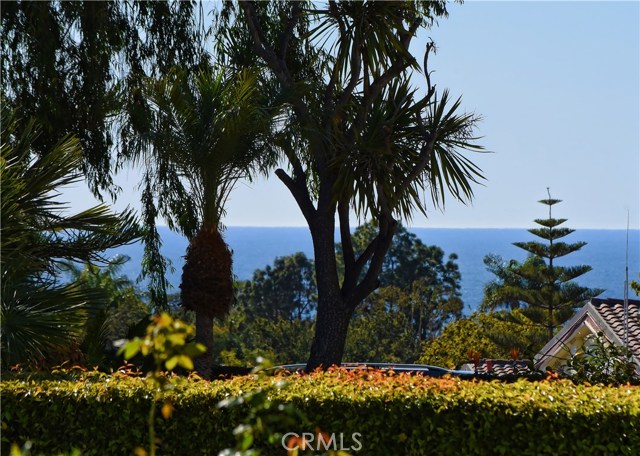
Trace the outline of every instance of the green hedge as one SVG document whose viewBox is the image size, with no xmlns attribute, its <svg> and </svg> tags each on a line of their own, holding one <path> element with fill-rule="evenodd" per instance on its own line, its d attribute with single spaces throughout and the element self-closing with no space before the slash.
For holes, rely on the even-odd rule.
<svg viewBox="0 0 640 456">
<path fill-rule="evenodd" d="M 640 455 L 640 387 L 577 386 L 567 381 L 502 383 L 461 381 L 457 379 L 428 379 L 403 375 L 391 376 L 378 373 L 339 372 L 289 377 L 286 389 L 276 389 L 276 378 L 239 377 L 232 380 L 208 382 L 196 379 L 178 379 L 174 390 L 169 393 L 175 411 L 168 421 L 158 416 L 157 431 L 162 440 L 160 455 L 217 455 L 219 450 L 234 445 L 232 430 L 246 413 L 242 408 L 218 409 L 219 400 L 243 394 L 260 387 L 273 399 L 295 404 L 324 432 L 344 435 L 345 446 L 356 445 L 351 436 L 358 432 L 362 450 L 350 452 L 355 455 L 545 455 Z M 2 448 L 5 452 L 11 443 L 33 442 L 36 452 L 51 454 L 80 447 L 84 455 L 126 455 L 147 442 L 146 421 L 152 394 L 141 379 L 115 375 L 84 374 L 78 379 L 63 377 L 4 379 L 0 384 L 2 399 Z M 287 454 L 277 444 L 265 454 Z M 280 429 L 284 432 L 311 432 L 315 429 Z"/>
</svg>

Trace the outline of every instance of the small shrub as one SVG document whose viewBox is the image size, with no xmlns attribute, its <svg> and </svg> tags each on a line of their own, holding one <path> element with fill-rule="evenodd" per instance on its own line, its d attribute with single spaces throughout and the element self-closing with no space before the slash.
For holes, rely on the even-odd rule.
<svg viewBox="0 0 640 456">
<path fill-rule="evenodd" d="M 580 351 L 570 359 L 567 365 L 568 376 L 577 382 L 599 383 L 615 385 L 640 382 L 640 378 L 635 370 L 636 366 L 631 360 L 633 353 L 626 347 L 610 343 L 605 337 L 603 332 L 588 336 Z"/>
</svg>

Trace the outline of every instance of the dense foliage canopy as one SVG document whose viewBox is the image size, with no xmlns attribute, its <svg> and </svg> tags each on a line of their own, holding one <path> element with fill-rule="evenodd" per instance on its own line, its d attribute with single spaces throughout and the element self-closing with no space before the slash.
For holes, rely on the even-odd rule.
<svg viewBox="0 0 640 456">
<path fill-rule="evenodd" d="M 131 210 L 120 214 L 113 213 L 103 204 L 74 214 L 70 213 L 68 205 L 58 199 L 60 189 L 81 179 L 80 169 L 83 159 L 78 139 L 71 136 L 62 137 L 53 149 L 40 156 L 32 147 L 42 133 L 34 119 L 27 123 L 19 122 L 15 115 L 3 110 L 0 173 L 2 215 L 1 220 L 1 246 L 0 275 L 2 282 L 1 312 L 3 364 L 47 362 L 54 359 L 60 362 L 71 356 L 79 344 L 91 306 L 104 302 L 104 293 L 100 290 L 83 287 L 79 282 L 64 283 L 60 276 L 60 267 L 67 261 L 105 261 L 104 250 L 133 242 L 140 237 L 141 232 Z M 19 125 L 26 125 L 24 130 L 19 129 Z"/>
</svg>

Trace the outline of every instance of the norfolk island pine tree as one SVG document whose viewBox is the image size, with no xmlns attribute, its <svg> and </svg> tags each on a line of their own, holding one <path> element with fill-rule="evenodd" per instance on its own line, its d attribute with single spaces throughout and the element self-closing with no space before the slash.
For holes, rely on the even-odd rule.
<svg viewBox="0 0 640 456">
<path fill-rule="evenodd" d="M 498 280 L 489 283 L 485 289 L 485 296 L 482 306 L 483 310 L 494 310 L 501 307 L 518 308 L 528 325 L 546 330 L 547 340 L 552 338 L 556 329 L 566 322 L 583 303 L 590 298 L 599 295 L 603 290 L 579 286 L 573 280 L 590 271 L 592 267 L 587 265 L 567 266 L 558 266 L 556 260 L 579 250 L 586 245 L 586 242 L 567 243 L 559 240 L 576 231 L 562 226 L 568 219 L 556 219 L 552 217 L 552 207 L 562 201 L 552 198 L 548 189 L 548 198 L 538 201 L 548 207 L 548 218 L 533 220 L 540 227 L 527 230 L 532 234 L 547 242 L 534 241 L 516 242 L 514 245 L 528 252 L 530 256 L 523 264 L 513 260 L 507 265 L 501 265 L 499 261 L 491 261 L 494 274 L 498 275 Z"/>
</svg>

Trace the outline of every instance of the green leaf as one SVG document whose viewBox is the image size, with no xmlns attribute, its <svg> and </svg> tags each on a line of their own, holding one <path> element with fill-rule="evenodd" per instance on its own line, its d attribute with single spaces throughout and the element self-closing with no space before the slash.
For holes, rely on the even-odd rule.
<svg viewBox="0 0 640 456">
<path fill-rule="evenodd" d="M 170 371 L 174 369 L 179 362 L 179 356 L 175 355 L 177 356 L 173 356 L 166 361 L 165 364 L 166 369 L 167 369 Z"/>
<path fill-rule="evenodd" d="M 189 370 L 193 370 L 195 368 L 194 367 L 192 359 L 188 356 L 184 355 L 180 355 L 178 358 L 178 364 L 182 367 Z"/>
<path fill-rule="evenodd" d="M 123 348 L 121 348 L 120 352 L 124 351 L 124 358 L 128 360 L 134 357 L 140 351 L 143 340 L 136 338 L 127 343 Z"/>
<path fill-rule="evenodd" d="M 198 356 L 206 352 L 206 348 L 203 344 L 197 343 L 191 343 L 184 347 L 184 353 L 189 356 L 194 357 Z"/>
<path fill-rule="evenodd" d="M 181 346 L 185 344 L 186 334 L 174 333 L 167 336 L 167 340 L 176 346 Z"/>
</svg>

